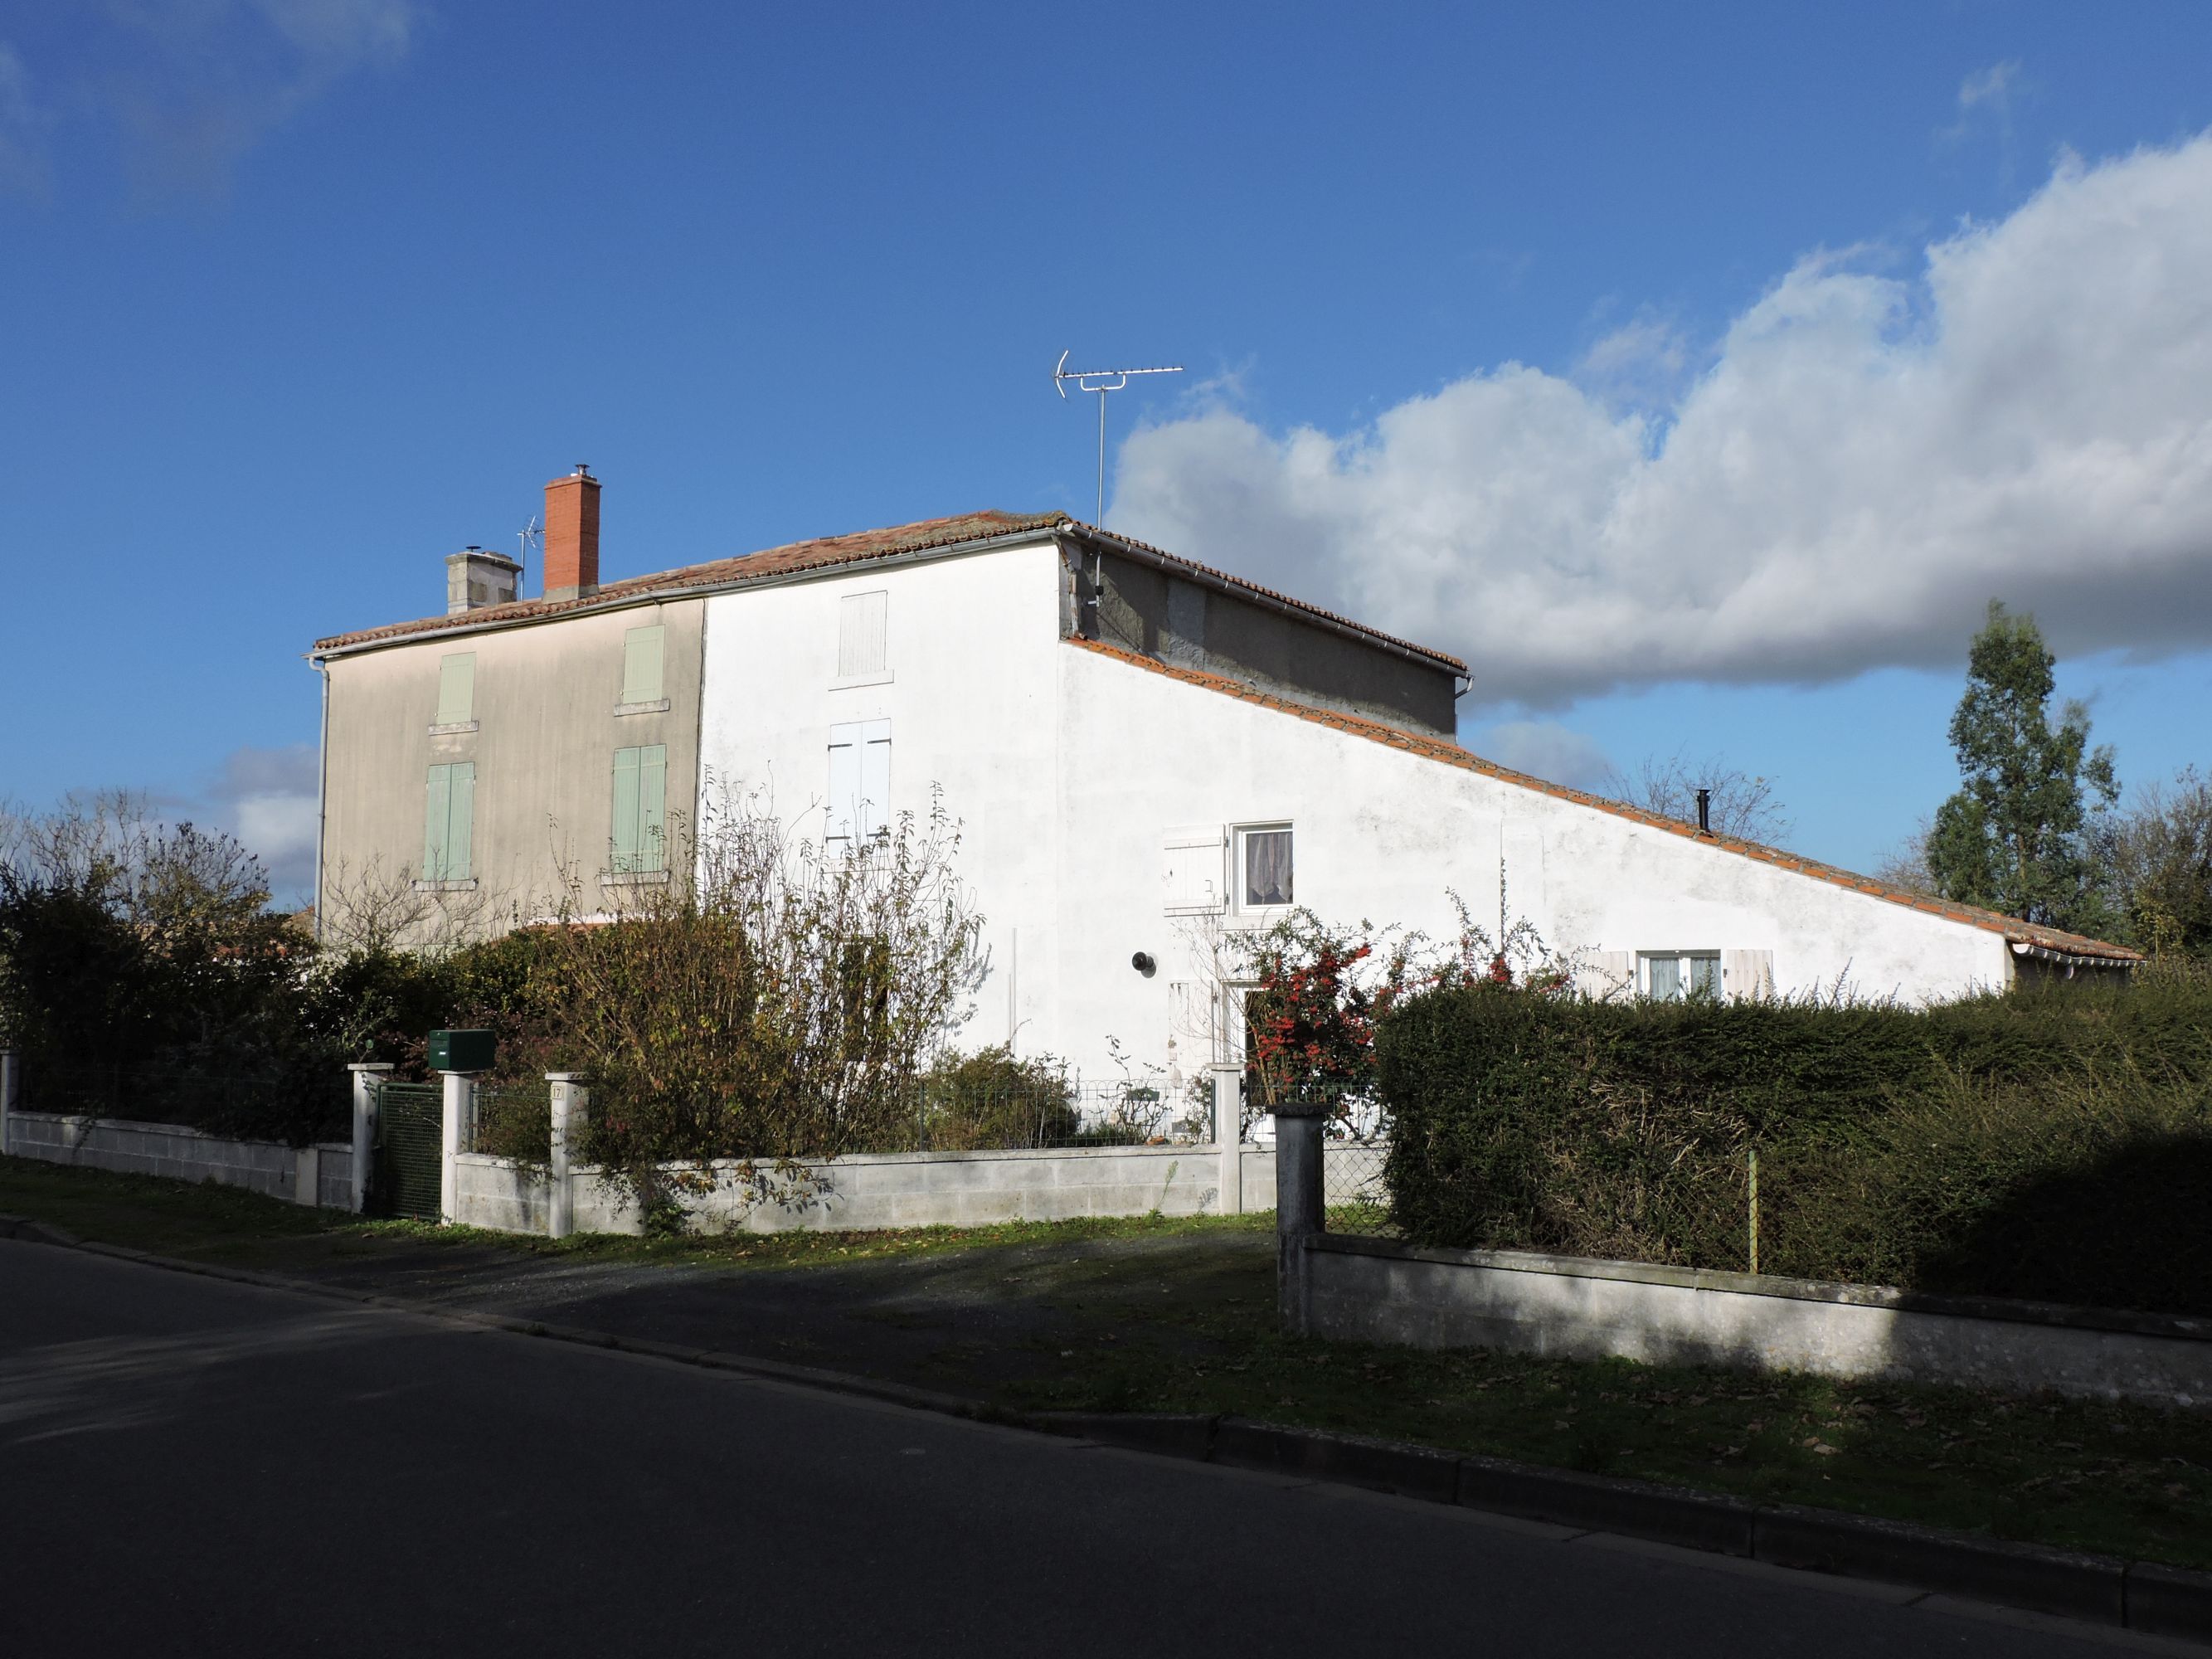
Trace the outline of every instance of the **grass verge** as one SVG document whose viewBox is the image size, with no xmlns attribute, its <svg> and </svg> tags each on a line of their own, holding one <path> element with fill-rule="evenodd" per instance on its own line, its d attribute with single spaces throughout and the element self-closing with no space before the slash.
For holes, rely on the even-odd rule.
<svg viewBox="0 0 2212 1659">
<path fill-rule="evenodd" d="M 2212 1413 L 1922 1386 L 1873 1385 L 1612 1362 L 1553 1362 L 1473 1350 L 1444 1353 L 1287 1339 L 1275 1331 L 1272 1218 L 1179 1220 L 1147 1218 L 863 1233 L 550 1241 L 331 1216 L 239 1191 L 0 1158 L 0 1210 L 50 1222 L 82 1236 L 196 1259 L 302 1271 L 462 1249 L 491 1249 L 490 1281 L 526 1259 L 732 1269 L 687 1281 L 732 1328 L 730 1347 L 747 1352 L 748 1285 L 780 1287 L 784 1271 L 831 1272 L 838 1294 L 786 1296 L 773 1303 L 774 1331 L 803 1337 L 808 1363 L 881 1375 L 1027 1408 L 1217 1413 L 1397 1438 L 1546 1465 L 1668 1482 L 1767 1502 L 1800 1503 L 2112 1554 L 2212 1568 Z M 915 1338 L 909 1363 L 880 1340 L 890 1325 Z"/>
</svg>

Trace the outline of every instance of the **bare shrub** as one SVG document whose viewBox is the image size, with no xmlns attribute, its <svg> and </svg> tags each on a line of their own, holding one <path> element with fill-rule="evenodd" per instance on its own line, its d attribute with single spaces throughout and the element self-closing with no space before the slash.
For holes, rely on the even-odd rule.
<svg viewBox="0 0 2212 1659">
<path fill-rule="evenodd" d="M 555 962 L 557 1045 L 593 1078 L 597 1102 L 586 1150 L 630 1188 L 649 1218 L 669 1217 L 676 1188 L 712 1185 L 714 1159 L 768 1160 L 796 1181 L 796 1160 L 829 1158 L 911 1135 L 916 1081 L 968 1012 L 986 965 L 973 900 L 953 869 L 961 833 L 939 798 L 850 853 L 828 847 L 781 819 L 770 798 L 723 789 L 712 798 L 695 841 L 662 880 L 604 887 L 604 900 L 587 913 L 584 878 L 571 871 Z M 747 1169 L 736 1179 L 757 1187 L 757 1170 Z"/>
</svg>

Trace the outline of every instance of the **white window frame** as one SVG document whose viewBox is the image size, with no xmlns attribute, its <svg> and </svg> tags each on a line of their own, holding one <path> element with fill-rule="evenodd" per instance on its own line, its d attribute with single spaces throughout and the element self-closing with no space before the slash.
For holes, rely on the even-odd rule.
<svg viewBox="0 0 2212 1659">
<path fill-rule="evenodd" d="M 1231 868 L 1230 897 L 1234 915 L 1264 922 L 1286 914 L 1297 908 L 1297 843 L 1294 822 L 1287 818 L 1242 823 L 1232 826 L 1230 836 Z M 1291 836 L 1291 897 L 1289 902 L 1273 904 L 1256 904 L 1247 902 L 1247 843 L 1251 836 L 1278 833 Z"/>
<path fill-rule="evenodd" d="M 1680 988 L 1671 1000 L 1686 1000 L 1692 993 L 1692 975 L 1687 964 L 1694 961 L 1709 961 L 1711 964 L 1711 990 L 1716 996 L 1726 995 L 1723 969 L 1723 951 L 1717 948 L 1639 950 L 1636 960 L 1636 982 L 1638 994 L 1647 997 L 1654 996 L 1651 967 L 1655 960 L 1670 960 L 1678 963 L 1678 984 Z"/>
</svg>

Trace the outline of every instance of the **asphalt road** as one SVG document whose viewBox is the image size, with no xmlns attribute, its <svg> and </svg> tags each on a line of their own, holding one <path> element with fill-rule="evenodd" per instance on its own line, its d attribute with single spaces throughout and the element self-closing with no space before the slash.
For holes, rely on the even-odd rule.
<svg viewBox="0 0 2212 1659">
<path fill-rule="evenodd" d="M 2082 1656 L 2172 1644 L 1975 1612 L 1964 1604 L 1478 1516 L 1442 1506 L 1145 1457 L 640 1358 L 191 1276 L 41 1245 L 0 1240 L 0 1655 L 455 1654 L 473 1656 L 1303 1654 Z"/>
</svg>

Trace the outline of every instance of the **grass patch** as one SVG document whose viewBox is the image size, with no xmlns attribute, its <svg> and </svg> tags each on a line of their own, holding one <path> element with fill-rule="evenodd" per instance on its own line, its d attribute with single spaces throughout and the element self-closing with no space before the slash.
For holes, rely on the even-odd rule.
<svg viewBox="0 0 2212 1659">
<path fill-rule="evenodd" d="M 82 1237 L 194 1259 L 281 1267 L 399 1245 L 490 1246 L 522 1255 L 740 1268 L 782 1268 L 842 1265 L 967 1250 L 1224 1231 L 1272 1235 L 1272 1215 L 1226 1218 L 1092 1218 L 1061 1222 L 1012 1222 L 968 1227 L 938 1226 L 851 1232 L 800 1232 L 645 1237 L 592 1233 L 560 1240 L 398 1219 L 365 1218 L 298 1206 L 211 1181 L 199 1183 L 0 1157 L 0 1211 L 58 1225 Z"/>
<path fill-rule="evenodd" d="M 1062 1283 L 1069 1317 L 1057 1338 L 1055 1374 L 1000 1389 L 1007 1402 L 1036 1408 L 1209 1412 L 1389 1437 L 1601 1474 L 1631 1476 L 1770 1502 L 1815 1505 L 2051 1545 L 2212 1568 L 2212 1413 L 1919 1385 L 1856 1385 L 1808 1376 L 1650 1366 L 1626 1361 L 1561 1362 L 1474 1350 L 1442 1353 L 1286 1338 L 1274 1332 L 1272 1261 L 1234 1276 L 1212 1270 L 1208 1294 L 1195 1298 L 1164 1295 L 1157 1263 L 1097 1261 L 1084 1284 Z"/>
</svg>

